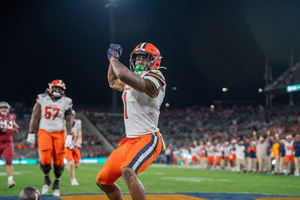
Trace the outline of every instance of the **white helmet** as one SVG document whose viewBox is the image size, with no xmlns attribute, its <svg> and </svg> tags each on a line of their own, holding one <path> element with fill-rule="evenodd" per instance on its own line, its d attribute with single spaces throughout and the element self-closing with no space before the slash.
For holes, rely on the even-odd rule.
<svg viewBox="0 0 300 200">
<path fill-rule="evenodd" d="M 10 105 L 6 102 L 2 101 L 1 103 L 0 101 L 0 113 L 3 115 L 7 115 L 9 113 Z"/>
</svg>

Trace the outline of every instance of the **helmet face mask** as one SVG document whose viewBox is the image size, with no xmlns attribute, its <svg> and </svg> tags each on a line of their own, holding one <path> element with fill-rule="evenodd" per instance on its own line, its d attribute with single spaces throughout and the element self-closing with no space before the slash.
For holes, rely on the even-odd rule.
<svg viewBox="0 0 300 200">
<path fill-rule="evenodd" d="M 1 103 L 0 101 L 0 113 L 3 115 L 7 115 L 9 113 L 10 105 L 6 102 L 2 101 Z"/>
<path fill-rule="evenodd" d="M 162 58 L 159 51 L 153 44 L 144 42 L 145 43 L 140 43 L 133 51 L 130 55 L 130 67 L 129 67 L 131 71 L 135 71 L 136 66 L 135 65 L 137 59 L 135 58 L 139 55 L 147 55 L 144 57 L 147 57 L 146 61 L 148 62 L 147 66 L 146 67 L 145 65 L 143 70 L 149 71 L 147 70 L 155 70 L 159 68 L 161 62 L 161 58 Z"/>
<path fill-rule="evenodd" d="M 57 80 L 59 79 L 52 81 L 49 85 L 49 93 L 55 97 L 60 98 L 58 97 L 62 97 L 66 89 L 65 83 L 61 80 Z M 61 90 L 59 89 L 57 88 L 61 88 Z"/>
</svg>

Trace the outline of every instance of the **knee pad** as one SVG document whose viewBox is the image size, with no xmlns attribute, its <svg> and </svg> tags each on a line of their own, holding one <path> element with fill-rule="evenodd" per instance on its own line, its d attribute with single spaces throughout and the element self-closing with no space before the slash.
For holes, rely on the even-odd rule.
<svg viewBox="0 0 300 200">
<path fill-rule="evenodd" d="M 46 165 L 40 164 L 41 170 L 45 173 L 43 174 L 48 174 L 51 169 L 51 165 Z"/>
<path fill-rule="evenodd" d="M 60 166 L 55 166 L 54 164 L 54 173 L 56 178 L 59 178 L 62 174 L 64 169 L 64 165 Z"/>
</svg>

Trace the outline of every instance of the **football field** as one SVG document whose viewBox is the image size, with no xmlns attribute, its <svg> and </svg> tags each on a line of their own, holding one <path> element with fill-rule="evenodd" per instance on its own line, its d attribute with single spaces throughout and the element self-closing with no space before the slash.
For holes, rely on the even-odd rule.
<svg viewBox="0 0 300 200">
<path fill-rule="evenodd" d="M 147 199 L 153 200 L 164 199 L 184 199 L 188 200 L 207 199 L 287 199 L 300 199 L 300 179 L 293 176 L 277 176 L 269 174 L 239 173 L 227 171 L 207 170 L 203 170 L 191 168 L 167 167 L 163 165 L 152 165 L 138 176 L 145 188 L 147 193 Z M 96 185 L 95 182 L 95 177 L 103 165 L 93 164 L 82 164 L 75 172 L 79 186 L 71 186 L 68 172 L 66 167 L 60 183 L 61 198 L 53 198 L 50 193 L 42 196 L 42 199 L 64 199 L 68 200 L 75 199 L 107 199 Z M 17 185 L 11 189 L 7 188 L 7 177 L 5 171 L 5 166 L 0 166 L 0 200 L 16 199 L 21 190 L 26 187 L 35 187 L 41 191 L 43 183 L 43 174 L 38 165 L 14 165 L 14 179 Z M 128 190 L 122 178 L 120 178 L 117 182 L 124 194 L 124 199 L 131 199 L 128 195 Z M 54 180 L 54 175 L 51 170 L 51 179 Z"/>
</svg>

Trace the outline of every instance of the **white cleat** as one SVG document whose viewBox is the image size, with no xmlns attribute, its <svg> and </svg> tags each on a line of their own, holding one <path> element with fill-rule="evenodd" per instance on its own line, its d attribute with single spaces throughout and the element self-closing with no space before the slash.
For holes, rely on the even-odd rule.
<svg viewBox="0 0 300 200">
<path fill-rule="evenodd" d="M 299 177 L 299 173 L 295 173 L 294 177 L 295 175 L 295 177 Z"/>
<path fill-rule="evenodd" d="M 13 181 L 8 181 L 7 187 L 10 188 L 11 188 L 16 185 L 14 181 L 12 180 Z"/>
<path fill-rule="evenodd" d="M 44 186 L 43 184 L 42 190 L 42 194 L 44 194 L 48 193 L 49 189 L 49 186 L 45 184 Z"/>
<path fill-rule="evenodd" d="M 57 189 L 56 188 L 53 192 L 53 196 L 60 196 L 60 191 Z"/>
<path fill-rule="evenodd" d="M 79 184 L 76 179 L 72 180 L 71 179 L 71 184 L 72 186 L 79 185 Z"/>
</svg>

